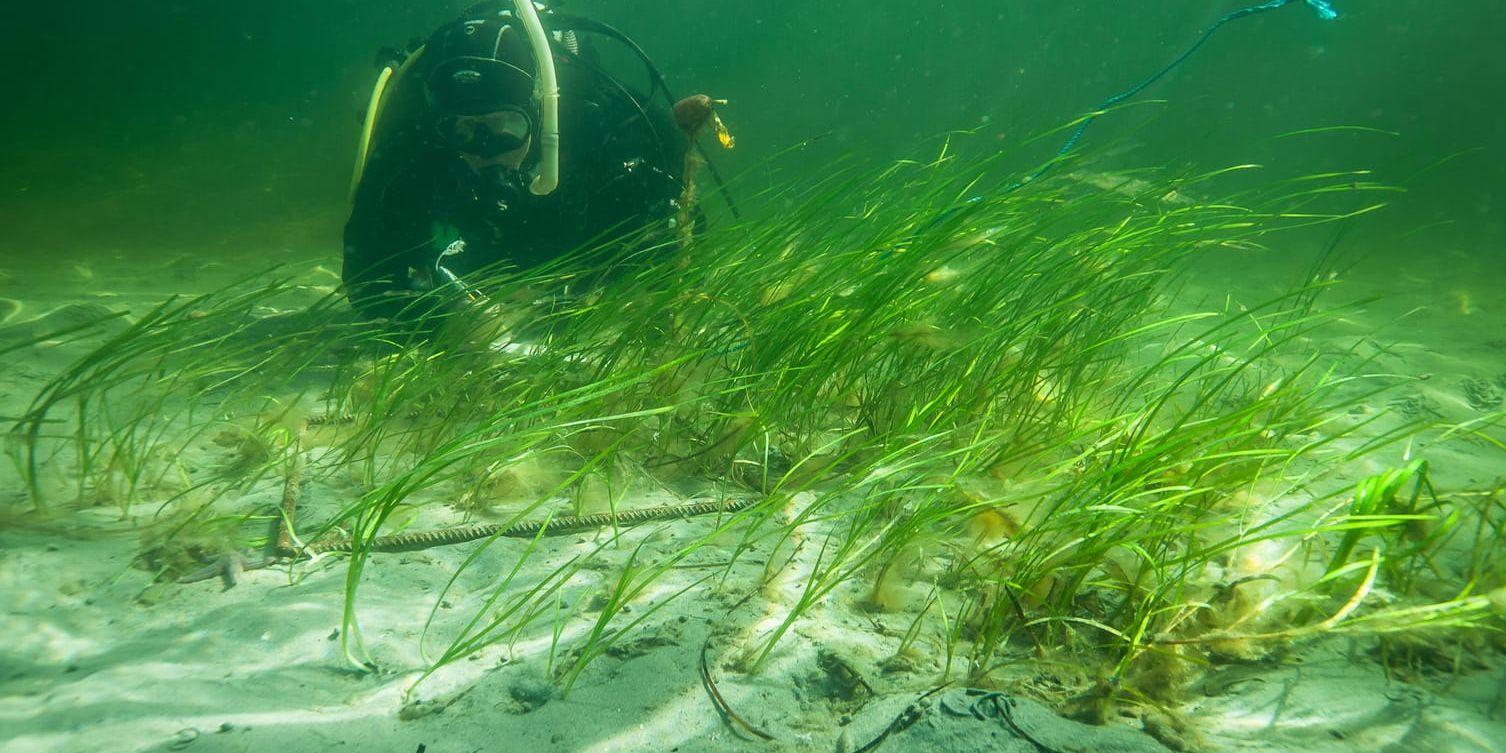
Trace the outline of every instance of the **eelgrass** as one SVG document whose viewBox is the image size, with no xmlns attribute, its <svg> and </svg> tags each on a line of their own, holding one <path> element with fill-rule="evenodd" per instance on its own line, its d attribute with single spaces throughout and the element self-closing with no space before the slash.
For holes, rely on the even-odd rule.
<svg viewBox="0 0 1506 753">
<path fill-rule="evenodd" d="M 1353 415 L 1392 381 L 1304 351 L 1303 341 L 1330 317 L 1314 308 L 1319 282 L 1260 305 L 1211 311 L 1164 299 L 1180 267 L 1208 249 L 1257 247 L 1277 232 L 1355 217 L 1375 208 L 1361 174 L 1312 175 L 1206 204 L 1187 197 L 1215 190 L 1228 172 L 1128 179 L 1114 192 L 1054 179 L 1021 187 L 944 159 L 869 172 L 852 168 L 760 198 L 763 218 L 712 230 L 684 247 L 641 239 L 532 271 L 476 280 L 499 303 L 485 310 L 426 309 L 410 337 L 349 319 L 329 297 L 277 328 L 251 314 L 290 293 L 284 282 L 250 283 L 150 311 L 50 384 L 18 427 L 35 505 L 46 506 L 44 466 L 67 465 L 76 499 L 94 502 L 107 487 L 114 502 L 193 500 L 179 528 L 201 523 L 253 480 L 275 474 L 314 432 L 329 447 L 307 474 L 354 473 L 363 491 L 303 537 L 342 527 L 353 538 L 346 583 L 345 648 L 361 662 L 358 595 L 376 538 L 392 530 L 399 511 L 471 489 L 472 500 L 510 468 L 542 459 L 561 470 L 511 520 L 548 515 L 547 500 L 604 486 L 609 510 L 632 480 L 667 486 L 688 478 L 750 487 L 768 500 L 664 549 L 633 546 L 593 617 L 576 609 L 585 565 L 608 555 L 608 541 L 527 581 L 524 564 L 547 544 L 537 540 L 479 598 L 474 616 L 448 632 L 431 617 L 426 633 L 444 644 L 429 671 L 552 622 L 553 663 L 566 687 L 625 633 L 706 580 L 667 578 L 711 541 L 740 536 L 720 584 L 743 562 L 787 564 L 806 546 L 800 593 L 749 652 L 755 668 L 799 619 L 840 594 L 879 612 L 912 609 L 891 591 L 913 583 L 926 594 L 905 622 L 904 646 L 935 645 L 948 657 L 965 657 L 967 680 L 984 685 L 1025 650 L 1066 654 L 1102 678 L 1089 694 L 1100 705 L 1176 687 L 1174 675 L 1218 652 L 1251 658 L 1280 642 L 1333 633 L 1475 628 L 1495 624 L 1504 574 L 1492 563 L 1504 517 L 1495 498 L 1468 511 L 1426 494 L 1426 467 L 1413 461 L 1350 492 L 1323 477 L 1360 456 L 1386 452 L 1424 427 Z M 1412 593 L 1425 568 L 1473 525 L 1470 575 L 1453 600 L 1426 604 Z M 226 429 L 241 460 L 214 473 L 176 461 Z M 72 414 L 73 434 L 49 443 L 42 429 L 61 412 Z M 480 560 L 489 540 L 466 557 L 442 597 Z M 528 354 L 492 348 L 497 339 L 526 343 Z M 581 634 L 569 651 L 559 647 L 569 621 Z M 1381 588 L 1400 604 L 1371 606 Z"/>
</svg>

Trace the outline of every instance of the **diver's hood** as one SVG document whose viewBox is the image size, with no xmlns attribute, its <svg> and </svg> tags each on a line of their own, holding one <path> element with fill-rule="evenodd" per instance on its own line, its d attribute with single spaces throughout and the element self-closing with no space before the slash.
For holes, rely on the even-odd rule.
<svg viewBox="0 0 1506 753">
<path fill-rule="evenodd" d="M 436 111 L 448 115 L 477 115 L 512 108 L 530 111 L 536 109 L 532 102 L 534 83 L 530 74 L 503 61 L 476 57 L 457 57 L 442 62 L 433 69 L 427 81 L 428 99 Z"/>
<path fill-rule="evenodd" d="M 426 45 L 425 56 L 437 61 L 426 77 L 426 95 L 435 112 L 445 115 L 476 115 L 509 108 L 531 111 L 535 109 L 534 98 L 533 54 L 521 24 L 510 12 L 504 10 L 482 13 L 450 23 L 438 30 Z"/>
</svg>

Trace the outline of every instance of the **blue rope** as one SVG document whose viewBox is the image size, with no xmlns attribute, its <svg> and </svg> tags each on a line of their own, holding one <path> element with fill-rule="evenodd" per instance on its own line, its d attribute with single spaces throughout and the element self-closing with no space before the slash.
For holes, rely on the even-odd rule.
<svg viewBox="0 0 1506 753">
<path fill-rule="evenodd" d="M 1142 92 L 1183 63 L 1205 44 L 1211 36 L 1223 26 L 1235 20 L 1260 13 L 1279 9 L 1298 0 L 1271 0 L 1264 3 L 1247 7 L 1228 13 L 1209 26 L 1194 43 L 1164 67 L 1134 86 L 1103 101 L 1086 116 L 1051 160 L 1010 188 L 1011 191 L 1042 176 L 1078 144 L 1087 128 L 1107 109 L 1134 97 Z M 1330 21 L 1338 18 L 1338 13 L 1327 0 L 1301 0 L 1315 11 L 1321 20 Z"/>
</svg>

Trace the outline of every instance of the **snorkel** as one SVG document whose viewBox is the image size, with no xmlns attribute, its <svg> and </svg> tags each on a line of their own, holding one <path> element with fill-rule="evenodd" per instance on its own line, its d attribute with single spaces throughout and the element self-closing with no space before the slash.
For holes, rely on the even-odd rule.
<svg viewBox="0 0 1506 753">
<path fill-rule="evenodd" d="M 558 187 L 560 142 L 558 112 L 559 93 L 557 76 L 549 41 L 532 0 L 515 0 L 514 4 L 534 54 L 537 71 L 535 91 L 534 95 L 539 104 L 540 119 L 539 134 L 541 151 L 538 169 L 529 188 L 534 195 L 543 196 L 551 193 Z"/>
</svg>

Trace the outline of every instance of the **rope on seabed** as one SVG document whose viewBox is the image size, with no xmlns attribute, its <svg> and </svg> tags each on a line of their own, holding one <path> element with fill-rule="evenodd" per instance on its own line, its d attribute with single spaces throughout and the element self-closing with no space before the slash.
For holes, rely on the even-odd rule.
<svg viewBox="0 0 1506 753">
<path fill-rule="evenodd" d="M 494 537 L 532 537 L 540 535 L 556 535 L 616 525 L 633 525 L 646 522 L 744 510 L 756 504 L 758 499 L 718 501 L 579 516 L 563 516 L 545 520 L 517 523 L 509 525 L 499 524 L 454 527 L 429 531 L 376 537 L 367 545 L 372 551 L 399 551 L 454 544 Z M 313 556 L 330 552 L 350 552 L 354 544 L 350 537 L 313 542 L 304 548 L 291 548 L 280 553 L 290 556 Z"/>
</svg>

